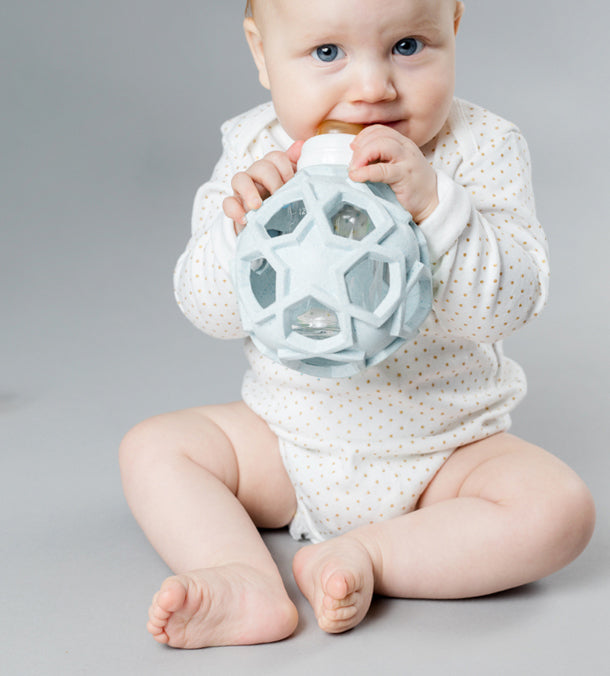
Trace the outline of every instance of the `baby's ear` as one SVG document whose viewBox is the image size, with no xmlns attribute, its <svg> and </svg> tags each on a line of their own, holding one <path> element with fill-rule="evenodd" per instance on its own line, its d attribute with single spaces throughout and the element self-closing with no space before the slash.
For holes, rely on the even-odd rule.
<svg viewBox="0 0 610 676">
<path fill-rule="evenodd" d="M 257 26 L 252 17 L 246 17 L 243 23 L 244 32 L 259 74 L 259 80 L 263 87 L 270 90 L 270 85 L 265 62 L 262 37 L 260 31 Z"/>
<path fill-rule="evenodd" d="M 461 0 L 456 3 L 456 7 L 454 17 L 454 32 L 457 36 L 458 29 L 465 9 L 464 4 Z"/>
</svg>

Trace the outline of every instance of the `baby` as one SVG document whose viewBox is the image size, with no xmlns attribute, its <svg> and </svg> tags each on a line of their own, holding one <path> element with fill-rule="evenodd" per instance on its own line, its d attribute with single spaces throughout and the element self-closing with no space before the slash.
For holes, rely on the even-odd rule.
<svg viewBox="0 0 610 676">
<path fill-rule="evenodd" d="M 293 176 L 302 145 L 327 118 L 365 126 L 352 143 L 351 180 L 388 183 L 426 238 L 432 263 L 435 304 L 419 335 L 380 364 L 348 379 L 317 379 L 288 369 L 266 358 L 246 339 L 250 368 L 244 378 L 241 402 L 197 408 L 155 417 L 135 427 L 123 440 L 120 459 L 125 492 L 131 509 L 152 544 L 175 573 L 162 584 L 150 607 L 148 629 L 158 642 L 182 648 L 273 642 L 289 636 L 297 625 L 297 612 L 257 528 L 289 527 L 293 537 L 310 541 L 294 556 L 293 573 L 324 631 L 339 633 L 355 627 L 367 614 L 373 593 L 402 598 L 464 598 L 493 593 L 539 579 L 568 564 L 584 549 L 592 533 L 595 516 L 591 494 L 572 470 L 546 451 L 507 433 L 511 412 L 526 392 L 523 371 L 502 353 L 502 340 L 539 314 L 546 300 L 548 281 L 546 238 L 535 216 L 527 146 L 517 127 L 479 107 L 454 98 L 455 40 L 464 4 L 453 0 L 254 0 L 243 26 L 262 83 L 273 99 L 223 125 L 223 153 L 210 181 L 200 188 L 195 201 L 191 239 L 175 270 L 175 292 L 182 310 L 197 327 L 219 338 L 243 337 L 230 275 L 237 234 L 246 226 L 246 214 Z"/>
</svg>

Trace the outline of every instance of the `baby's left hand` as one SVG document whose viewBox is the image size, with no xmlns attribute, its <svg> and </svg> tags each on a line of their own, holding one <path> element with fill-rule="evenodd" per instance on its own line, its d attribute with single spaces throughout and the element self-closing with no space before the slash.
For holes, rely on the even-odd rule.
<svg viewBox="0 0 610 676">
<path fill-rule="evenodd" d="M 419 223 L 429 216 L 438 205 L 437 184 L 436 173 L 415 143 L 392 128 L 381 125 L 372 125 L 359 133 L 352 143 L 353 156 L 349 169 L 349 177 L 353 180 L 359 182 L 369 181 L 386 183 L 392 188 L 402 206 L 410 212 L 414 222 Z"/>
</svg>

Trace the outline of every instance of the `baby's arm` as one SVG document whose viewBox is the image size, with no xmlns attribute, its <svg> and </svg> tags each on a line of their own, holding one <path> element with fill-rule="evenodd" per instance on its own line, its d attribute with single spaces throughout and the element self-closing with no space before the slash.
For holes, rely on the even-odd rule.
<svg viewBox="0 0 610 676">
<path fill-rule="evenodd" d="M 192 215 L 192 234 L 184 251 L 177 262 L 174 273 L 174 294 L 181 311 L 194 326 L 205 333 L 217 338 L 240 338 L 245 336 L 239 319 L 237 299 L 233 291 L 230 272 L 235 248 L 235 234 L 232 221 L 227 218 L 222 210 L 222 203 L 229 191 L 229 182 L 236 170 L 236 160 L 226 149 L 214 170 L 211 179 L 200 187 L 195 197 Z"/>
<path fill-rule="evenodd" d="M 290 158 L 296 159 L 300 153 L 300 144 L 294 144 L 287 152 L 273 151 L 258 160 L 252 153 L 232 143 L 232 133 L 238 124 L 228 125 L 223 129 L 223 153 L 215 168 L 210 180 L 200 187 L 195 198 L 192 216 L 192 235 L 184 253 L 180 256 L 174 272 L 174 290 L 177 302 L 185 316 L 199 329 L 209 335 L 219 338 L 242 338 L 246 335 L 239 320 L 238 305 L 231 278 L 231 267 L 236 245 L 236 234 L 242 229 L 246 210 L 260 206 L 261 200 L 273 192 L 294 174 L 295 167 Z"/>
<path fill-rule="evenodd" d="M 360 133 L 352 145 L 354 154 L 349 177 L 359 181 L 381 181 L 390 185 L 401 203 L 412 215 L 426 237 L 433 265 L 435 292 L 434 308 L 436 318 L 447 332 L 481 342 L 495 342 L 514 332 L 538 313 L 547 300 L 549 271 L 545 236 L 536 218 L 531 182 L 528 148 L 521 134 L 513 127 L 501 129 L 498 136 L 461 164 L 452 178 L 441 171 L 435 171 L 417 147 L 392 129 L 373 126 Z"/>
<path fill-rule="evenodd" d="M 528 148 L 524 138 L 515 128 L 500 130 L 496 137 L 485 144 L 473 157 L 463 160 L 453 179 L 438 171 L 439 207 L 420 226 L 428 242 L 433 264 L 435 291 L 434 306 L 435 316 L 447 332 L 483 343 L 492 343 L 507 337 L 539 314 L 548 298 L 549 270 L 546 237 L 536 217 Z"/>
<path fill-rule="evenodd" d="M 216 338 L 228 339 L 245 337 L 239 317 L 237 299 L 233 291 L 231 276 L 231 267 L 235 251 L 236 239 L 233 221 L 224 214 L 222 207 L 224 199 L 231 194 L 230 181 L 236 173 L 246 168 L 253 160 L 231 142 L 231 127 L 223 129 L 223 152 L 213 171 L 211 178 L 198 189 L 193 206 L 191 224 L 191 236 L 184 251 L 178 260 L 174 273 L 174 293 L 180 309 L 193 325 L 203 332 Z"/>
</svg>

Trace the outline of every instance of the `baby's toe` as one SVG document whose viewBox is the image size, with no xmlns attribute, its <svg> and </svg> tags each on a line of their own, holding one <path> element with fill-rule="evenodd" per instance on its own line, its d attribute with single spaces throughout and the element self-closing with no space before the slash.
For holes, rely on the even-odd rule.
<svg viewBox="0 0 610 676">
<path fill-rule="evenodd" d="M 324 586 L 326 594 L 334 599 L 339 601 L 344 599 L 350 595 L 355 591 L 357 585 L 353 575 L 349 572 L 345 571 L 338 571 L 331 574 L 326 581 Z"/>
<path fill-rule="evenodd" d="M 152 607 L 149 613 L 149 625 L 163 629 L 167 625 L 168 617 L 169 617 L 167 613 L 160 614 L 158 610 L 157 613 Z"/>
<path fill-rule="evenodd" d="M 341 620 L 331 619 L 325 616 L 324 616 L 319 619 L 318 624 L 321 629 L 327 633 L 334 634 L 342 633 L 350 630 L 355 626 L 354 617 Z"/>
<path fill-rule="evenodd" d="M 149 619 L 146 626 L 148 631 L 152 634 L 155 635 L 164 631 L 164 627 L 165 625 L 154 619 Z"/>
<path fill-rule="evenodd" d="M 163 584 L 157 596 L 156 607 L 168 614 L 168 615 L 182 608 L 186 600 L 188 591 L 185 585 L 177 578 L 168 578 Z"/>
<path fill-rule="evenodd" d="M 169 621 L 174 612 L 183 605 L 186 594 L 185 588 L 178 581 L 170 580 L 171 584 L 164 583 L 160 591 L 156 593 L 149 609 L 148 616 L 147 630 L 157 642 L 164 644 L 168 643 L 170 639 L 166 631 Z"/>
<path fill-rule="evenodd" d="M 169 642 L 169 638 L 167 634 L 163 628 L 157 627 L 149 622 L 147 625 L 147 629 L 155 641 L 162 644 L 166 644 Z"/>
<path fill-rule="evenodd" d="M 325 613 L 327 619 L 333 622 L 341 622 L 352 619 L 356 615 L 358 611 L 357 607 L 352 605 L 346 607 L 338 608 L 334 610 L 330 610 Z"/>
<path fill-rule="evenodd" d="M 337 599 L 327 594 L 323 597 L 323 601 L 322 601 L 324 609 L 329 610 L 334 610 L 345 607 L 354 605 L 354 594 L 350 594 L 344 598 Z"/>
<path fill-rule="evenodd" d="M 157 622 L 166 622 L 171 614 L 170 612 L 166 610 L 157 603 L 153 602 L 154 603 L 150 606 L 148 614 L 149 620 Z"/>
</svg>

